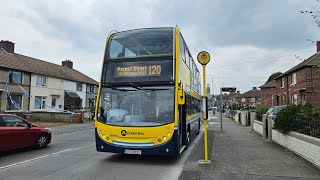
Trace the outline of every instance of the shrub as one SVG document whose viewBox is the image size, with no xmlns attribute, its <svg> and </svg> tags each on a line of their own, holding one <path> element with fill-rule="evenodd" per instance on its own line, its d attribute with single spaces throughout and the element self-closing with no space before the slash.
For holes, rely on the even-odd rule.
<svg viewBox="0 0 320 180">
<path fill-rule="evenodd" d="M 308 135 L 316 137 L 320 137 L 320 108 L 314 108 L 309 104 L 305 104 L 307 105 L 290 105 L 283 109 L 278 113 L 276 118 L 274 127 L 283 133 L 287 133 L 290 131 L 294 131 Z"/>
<path fill-rule="evenodd" d="M 265 105 L 257 105 L 256 109 L 257 113 L 264 114 L 268 111 L 269 107 Z"/>
<path fill-rule="evenodd" d="M 283 109 L 278 113 L 277 114 L 275 121 L 274 128 L 279 130 L 283 133 L 287 133 L 291 130 L 291 126 L 292 124 L 299 112 L 300 107 L 301 109 L 300 105 L 289 105 Z"/>
</svg>

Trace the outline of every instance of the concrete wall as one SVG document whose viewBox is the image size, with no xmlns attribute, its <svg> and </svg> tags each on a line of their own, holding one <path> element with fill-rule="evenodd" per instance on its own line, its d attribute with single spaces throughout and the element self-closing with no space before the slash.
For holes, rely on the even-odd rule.
<svg viewBox="0 0 320 180">
<path fill-rule="evenodd" d="M 53 122 L 51 121 L 60 122 L 70 122 L 71 118 L 70 113 L 62 113 L 41 112 L 32 112 L 32 113 L 31 117 L 32 121 L 46 121 Z"/>
<path fill-rule="evenodd" d="M 246 126 L 247 126 L 247 125 L 248 111 L 241 111 L 241 125 Z"/>
<path fill-rule="evenodd" d="M 235 118 L 234 120 L 237 122 L 239 122 L 239 113 L 241 113 L 241 111 L 236 111 Z"/>
<path fill-rule="evenodd" d="M 64 80 L 62 79 L 55 78 L 46 76 L 47 80 L 47 85 L 45 86 L 39 86 L 36 84 L 37 80 L 37 74 L 32 74 L 31 77 L 31 94 L 32 96 L 30 102 L 30 111 L 46 111 L 53 112 L 62 111 L 64 108 Z M 41 96 L 46 97 L 46 105 L 45 109 L 35 109 L 35 96 Z M 56 108 L 51 108 L 52 100 L 53 96 L 57 97 Z M 61 110 L 58 109 L 60 104 L 61 106 Z"/>
<path fill-rule="evenodd" d="M 311 162 L 320 168 L 320 139 L 305 135 L 295 132 L 290 132 L 287 136 L 282 133 L 276 130 L 272 130 L 272 141 L 273 141 L 281 145 L 299 155 Z"/>
<path fill-rule="evenodd" d="M 263 127 L 262 122 L 255 120 L 253 122 L 253 130 L 257 133 L 261 135 L 263 135 Z"/>
</svg>

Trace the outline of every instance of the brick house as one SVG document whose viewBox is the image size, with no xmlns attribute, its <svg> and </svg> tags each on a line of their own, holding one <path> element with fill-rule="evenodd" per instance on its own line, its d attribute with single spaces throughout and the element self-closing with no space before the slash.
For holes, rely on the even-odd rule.
<svg viewBox="0 0 320 180">
<path fill-rule="evenodd" d="M 261 95 L 260 90 L 255 87 L 253 87 L 253 89 L 246 92 L 238 96 L 237 99 L 241 101 L 237 101 L 238 103 L 239 104 L 245 106 L 249 106 L 256 107 L 256 105 L 260 104 L 261 100 Z"/>
<path fill-rule="evenodd" d="M 276 105 L 276 91 L 276 80 L 271 80 L 273 81 L 268 82 L 258 88 L 262 89 L 261 90 L 261 104 L 266 106 L 270 107 L 274 105 Z"/>
<path fill-rule="evenodd" d="M 22 55 L 14 52 L 14 43 L 7 41 L 0 41 L 0 112 L 33 111 L 38 111 L 53 112 L 66 110 L 70 111 L 88 108 L 89 109 L 93 107 L 98 83 L 94 80 L 78 71 L 73 68 L 73 63 L 67 60 L 62 62 L 62 65 L 58 65 L 34 58 Z M 11 99 L 7 97 L 7 92 L 10 92 Z"/>
<path fill-rule="evenodd" d="M 231 105 L 234 104 L 240 104 L 241 99 L 240 96 L 241 95 L 240 91 L 235 92 L 237 93 L 231 93 L 229 97 L 228 98 L 229 105 L 230 103 Z"/>
<path fill-rule="evenodd" d="M 275 78 L 276 82 L 276 92 L 274 100 L 275 100 L 275 105 L 282 105 L 290 103 L 297 104 L 304 104 L 307 102 L 315 106 L 320 107 L 320 47 L 320 42 L 317 42 L 317 53 L 287 71 L 281 75 Z"/>
</svg>

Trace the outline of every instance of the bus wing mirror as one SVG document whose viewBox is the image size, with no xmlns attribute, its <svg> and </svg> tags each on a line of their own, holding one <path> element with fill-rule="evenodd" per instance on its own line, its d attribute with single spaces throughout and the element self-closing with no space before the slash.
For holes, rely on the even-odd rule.
<svg viewBox="0 0 320 180">
<path fill-rule="evenodd" d="M 203 112 L 202 110 L 203 119 L 208 119 L 208 101 L 207 97 L 202 97 L 202 104 L 203 110 L 202 108 Z"/>
<path fill-rule="evenodd" d="M 181 105 L 185 104 L 185 94 L 184 90 L 180 89 L 178 91 L 178 104 Z"/>
</svg>

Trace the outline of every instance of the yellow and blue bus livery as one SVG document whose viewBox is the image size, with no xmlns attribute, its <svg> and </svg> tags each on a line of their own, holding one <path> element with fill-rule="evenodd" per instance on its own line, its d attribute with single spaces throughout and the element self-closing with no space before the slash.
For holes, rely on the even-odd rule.
<svg viewBox="0 0 320 180">
<path fill-rule="evenodd" d="M 187 46 L 183 39 L 178 27 L 173 28 L 152 28 L 140 29 L 111 33 L 107 39 L 105 53 L 103 60 L 101 77 L 96 104 L 95 117 L 95 125 L 96 147 L 97 151 L 130 154 L 153 155 L 163 155 L 172 156 L 181 154 L 183 150 L 187 147 L 190 141 L 200 130 L 200 74 Z M 183 95 L 184 103 L 178 105 L 178 90 L 183 91 Z"/>
</svg>

